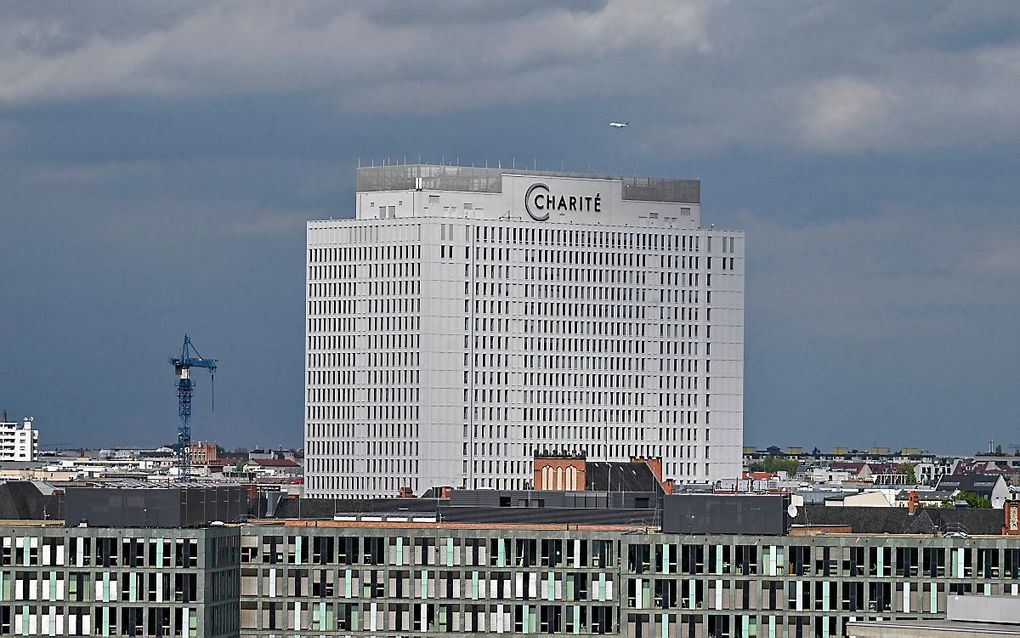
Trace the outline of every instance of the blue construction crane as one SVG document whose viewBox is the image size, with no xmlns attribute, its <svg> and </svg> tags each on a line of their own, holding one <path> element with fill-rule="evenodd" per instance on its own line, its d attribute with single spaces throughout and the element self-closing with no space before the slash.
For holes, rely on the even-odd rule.
<svg viewBox="0 0 1020 638">
<path fill-rule="evenodd" d="M 211 374 L 212 400 L 212 407 L 214 411 L 214 383 L 217 360 L 203 358 L 191 342 L 189 335 L 185 335 L 180 357 L 170 357 L 169 361 L 174 367 L 178 378 L 177 391 L 179 402 L 178 414 L 179 422 L 177 449 L 178 465 L 178 481 L 190 481 L 191 473 L 191 429 L 190 425 L 192 396 L 195 383 L 190 374 L 190 368 L 195 367 L 209 369 Z"/>
</svg>

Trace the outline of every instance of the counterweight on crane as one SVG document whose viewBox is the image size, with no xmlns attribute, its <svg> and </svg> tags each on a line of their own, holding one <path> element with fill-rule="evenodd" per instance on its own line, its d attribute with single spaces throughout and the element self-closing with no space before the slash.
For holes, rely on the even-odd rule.
<svg viewBox="0 0 1020 638">
<path fill-rule="evenodd" d="M 174 367 L 178 378 L 177 391 L 179 402 L 178 414 L 179 420 L 177 450 L 179 481 L 189 481 L 191 476 L 191 429 L 190 425 L 191 411 L 191 401 L 195 383 L 189 372 L 192 367 L 209 369 L 211 376 L 211 387 L 214 387 L 215 372 L 217 365 L 217 360 L 203 358 L 191 342 L 189 336 L 185 335 L 180 357 L 172 357 L 168 360 Z M 214 388 L 212 394 L 212 407 L 214 411 Z"/>
</svg>

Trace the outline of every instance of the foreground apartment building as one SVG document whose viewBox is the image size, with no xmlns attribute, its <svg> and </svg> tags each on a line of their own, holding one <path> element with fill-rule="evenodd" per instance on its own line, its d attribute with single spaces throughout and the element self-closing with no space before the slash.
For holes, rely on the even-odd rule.
<svg viewBox="0 0 1020 638">
<path fill-rule="evenodd" d="M 1020 540 L 988 537 L 956 538 L 839 534 L 809 537 L 704 535 L 683 537 L 610 526 L 540 526 L 323 522 L 244 527 L 242 533 L 241 635 L 510 635 L 537 634 L 704 638 L 821 638 L 845 634 L 846 623 L 854 620 L 944 618 L 947 596 L 954 594 L 1017 596 L 1020 579 Z"/>
<path fill-rule="evenodd" d="M 237 528 L 161 529 L 69 527 L 51 524 L 0 525 L 0 636 L 178 636 L 186 638 L 238 636 L 239 541 Z"/>
<path fill-rule="evenodd" d="M 849 524 L 793 527 L 784 518 L 729 510 L 721 528 L 735 524 L 755 530 L 765 518 L 785 523 L 779 533 L 691 533 L 715 525 L 712 504 L 706 517 L 674 516 L 666 503 L 661 527 L 630 524 L 585 525 L 586 513 L 575 510 L 572 523 L 443 522 L 452 511 L 424 517 L 371 514 L 343 516 L 352 520 L 271 520 L 188 529 L 62 527 L 27 524 L 0 526 L 0 635 L 181 636 L 303 637 L 307 636 L 578 635 L 697 638 L 821 638 L 843 635 L 852 620 L 944 619 L 948 595 L 1020 596 L 1020 529 L 1004 527 L 1002 512 L 987 511 L 965 517 L 973 533 L 854 533 Z M 861 508 L 841 508 L 862 529 L 877 529 L 886 514 Z M 922 509 L 911 521 L 941 520 Z M 534 501 L 526 506 L 539 521 L 542 507 Z M 458 517 L 492 517 L 465 509 Z M 562 509 L 547 514 L 562 521 Z"/>
<path fill-rule="evenodd" d="M 355 219 L 309 221 L 307 228 L 305 494 L 312 497 L 390 496 L 407 486 L 415 495 L 440 486 L 521 490 L 529 485 L 534 453 L 545 451 L 582 454 L 593 460 L 622 461 L 638 456 L 662 458 L 665 476 L 683 484 L 739 477 L 743 426 L 744 233 L 720 230 L 702 224 L 699 180 L 602 176 L 457 166 L 402 165 L 358 169 Z"/>
</svg>

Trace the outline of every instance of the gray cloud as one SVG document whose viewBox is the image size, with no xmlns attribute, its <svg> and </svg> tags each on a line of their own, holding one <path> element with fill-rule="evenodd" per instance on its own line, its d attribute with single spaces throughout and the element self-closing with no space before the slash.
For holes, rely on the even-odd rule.
<svg viewBox="0 0 1020 638">
<path fill-rule="evenodd" d="M 338 104 L 352 111 L 453 112 L 504 104 L 554 102 L 575 99 L 612 99 L 642 119 L 647 144 L 717 148 L 741 144 L 794 146 L 826 154 L 1013 143 L 1020 135 L 1020 34 L 1016 28 L 1020 12 L 1013 3 L 913 3 L 909 10 L 880 2 L 863 5 L 629 2 L 612 0 L 549 6 L 545 3 L 411 5 L 387 3 L 364 5 L 318 3 L 131 5 L 112 22 L 92 4 L 65 12 L 33 11 L 33 3 L 7 10 L 0 37 L 0 102 L 10 105 L 111 95 L 178 96 L 306 91 L 332 95 Z"/>
<path fill-rule="evenodd" d="M 671 3 L 604 1 L 532 2 L 370 3 L 5 3 L 0 6 L 0 227 L 5 265 L 0 280 L 1 319 L 0 372 L 0 405 L 39 416 L 51 443 L 82 436 L 112 444 L 129 430 L 139 443 L 164 441 L 175 427 L 172 393 L 161 365 L 186 328 L 223 363 L 223 403 L 197 423 L 228 444 L 300 443 L 303 220 L 350 214 L 355 162 L 383 157 L 538 163 L 538 167 L 701 176 L 707 222 L 748 230 L 747 431 L 751 442 L 927 445 L 968 449 L 971 432 L 1007 438 L 1020 417 L 1009 382 L 1020 374 L 1013 318 L 1019 314 L 1020 238 L 1017 171 L 1020 8 L 1015 2 Z M 82 388 L 100 370 L 109 393 Z M 632 120 L 624 133 L 606 129 L 608 119 Z M 271 393 L 261 371 L 268 360 L 275 371 Z"/>
</svg>

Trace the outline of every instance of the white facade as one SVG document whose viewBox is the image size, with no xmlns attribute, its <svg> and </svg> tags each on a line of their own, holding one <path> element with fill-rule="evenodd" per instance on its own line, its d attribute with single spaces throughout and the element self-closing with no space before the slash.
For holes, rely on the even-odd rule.
<svg viewBox="0 0 1020 638">
<path fill-rule="evenodd" d="M 401 166 L 359 170 L 356 219 L 309 222 L 307 241 L 305 490 L 309 497 L 393 495 L 404 485 L 419 493 L 437 486 L 523 488 L 531 484 L 533 455 L 540 451 L 584 452 L 589 459 L 625 461 L 634 456 L 662 457 L 664 476 L 682 482 L 699 482 L 740 476 L 743 420 L 743 233 L 700 228 L 700 195 L 697 181 L 588 177 L 437 166 Z"/>
<path fill-rule="evenodd" d="M 25 417 L 22 422 L 10 422 L 4 421 L 0 422 L 0 461 L 38 461 L 38 430 L 33 428 L 33 421 L 31 417 Z"/>
</svg>

